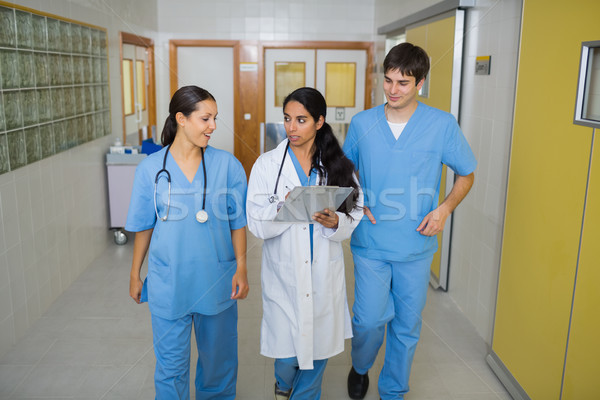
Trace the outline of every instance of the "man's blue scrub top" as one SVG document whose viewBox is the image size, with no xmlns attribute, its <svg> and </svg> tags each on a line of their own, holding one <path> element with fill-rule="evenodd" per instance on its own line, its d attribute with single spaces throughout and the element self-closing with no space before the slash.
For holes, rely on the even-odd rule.
<svg viewBox="0 0 600 400">
<path fill-rule="evenodd" d="M 422 259 L 436 252 L 438 238 L 421 235 L 416 229 L 424 217 L 438 205 L 439 189 L 443 163 L 451 168 L 456 174 L 464 176 L 474 172 L 477 162 L 453 115 L 419 102 L 417 107 L 399 138 L 395 138 L 387 122 L 383 105 L 361 112 L 353 117 L 343 148 L 345 153 L 358 171 L 365 198 L 365 206 L 369 207 L 376 220 L 374 225 L 365 216 L 354 232 L 351 241 L 352 250 L 363 257 L 394 261 L 408 261 Z"/>
<path fill-rule="evenodd" d="M 191 313 L 214 315 L 226 309 L 234 303 L 230 298 L 232 278 L 237 268 L 230 231 L 246 226 L 245 208 L 247 184 L 245 172 L 240 162 L 230 153 L 207 146 L 202 163 L 205 163 L 207 176 L 206 210 L 209 219 L 204 223 L 196 221 L 196 213 L 202 209 L 204 186 L 203 168 L 200 164 L 192 183 L 188 180 L 170 154 L 167 157 L 166 168 L 171 174 L 171 195 L 168 219 L 164 221 L 157 219 L 154 206 L 154 183 L 157 172 L 161 169 L 166 148 L 150 155 L 139 164 L 136 170 L 130 205 L 125 230 L 136 232 L 153 228 L 148 258 L 147 291 L 150 312 L 164 319 L 176 319 Z M 167 214 L 168 183 L 163 172 L 157 190 L 157 205 L 160 218 Z"/>
</svg>

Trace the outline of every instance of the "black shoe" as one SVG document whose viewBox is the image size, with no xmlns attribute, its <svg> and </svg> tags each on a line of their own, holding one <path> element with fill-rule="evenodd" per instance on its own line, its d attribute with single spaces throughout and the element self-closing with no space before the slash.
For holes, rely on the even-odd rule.
<svg viewBox="0 0 600 400">
<path fill-rule="evenodd" d="M 348 379 L 347 384 L 348 394 L 351 399 L 359 400 L 364 398 L 366 394 L 368 389 L 369 383 L 368 373 L 361 375 L 357 373 L 353 367 L 352 367 L 348 375 Z"/>
</svg>

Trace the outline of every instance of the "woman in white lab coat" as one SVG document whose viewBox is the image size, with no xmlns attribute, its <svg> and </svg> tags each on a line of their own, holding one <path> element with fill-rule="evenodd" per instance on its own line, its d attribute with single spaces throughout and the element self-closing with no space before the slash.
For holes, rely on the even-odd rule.
<svg viewBox="0 0 600 400">
<path fill-rule="evenodd" d="M 325 121 L 327 106 L 324 98 L 316 89 L 300 88 L 290 94 L 283 102 L 284 121 L 287 137 L 277 148 L 262 155 L 253 166 L 249 182 L 247 198 L 247 218 L 250 231 L 263 240 L 262 273 L 263 316 L 261 330 L 261 354 L 275 359 L 275 399 L 320 399 L 321 383 L 327 359 L 344 351 L 344 339 L 352 336 L 349 312 L 346 297 L 343 251 L 341 241 L 348 238 L 362 217 L 362 194 L 353 172 L 355 167 L 345 156 L 330 127 Z M 313 216 L 314 223 L 285 223 L 272 221 L 290 190 L 301 185 L 328 185 L 354 188 L 353 192 L 338 210 L 326 210 Z"/>
</svg>

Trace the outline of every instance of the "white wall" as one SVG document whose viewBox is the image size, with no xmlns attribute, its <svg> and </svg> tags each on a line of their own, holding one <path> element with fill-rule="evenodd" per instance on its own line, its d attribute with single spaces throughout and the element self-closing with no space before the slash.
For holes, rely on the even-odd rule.
<svg viewBox="0 0 600 400">
<path fill-rule="evenodd" d="M 157 95 L 157 127 L 159 133 L 168 114 L 169 92 L 169 39 L 175 39 L 229 40 L 264 41 L 276 40 L 335 41 L 375 41 L 374 8 L 375 0 L 207 0 L 158 0 L 159 17 L 158 24 L 159 38 L 156 43 Z"/>
<path fill-rule="evenodd" d="M 479 162 L 475 175 L 475 183 L 470 193 L 454 214 L 449 293 L 452 298 L 475 326 L 480 335 L 490 344 L 491 340 L 500 259 L 512 125 L 522 1 L 518 0 L 478 0 L 475 7 L 468 10 L 466 19 L 465 54 L 461 111 L 461 126 Z M 408 0 L 400 2 L 392 0 L 376 0 L 376 27 L 381 27 L 439 2 L 433 1 Z M 490 76 L 474 76 L 475 56 L 493 56 Z M 380 42 L 378 49 L 384 48 Z"/>
<path fill-rule="evenodd" d="M 156 1 L 139 0 L 124 2 L 117 0 L 94 1 L 88 0 L 21 1 L 12 3 L 40 11 L 107 28 L 109 52 L 109 66 L 111 101 L 112 135 L 87 143 L 0 176 L 0 355 L 6 352 L 75 279 L 112 241 L 108 226 L 105 154 L 114 136 L 122 136 L 120 67 L 118 31 L 124 31 L 154 38 L 157 21 Z M 142 21 L 142 26 L 132 21 Z M 127 270 L 123 277 L 127 280 Z"/>
</svg>

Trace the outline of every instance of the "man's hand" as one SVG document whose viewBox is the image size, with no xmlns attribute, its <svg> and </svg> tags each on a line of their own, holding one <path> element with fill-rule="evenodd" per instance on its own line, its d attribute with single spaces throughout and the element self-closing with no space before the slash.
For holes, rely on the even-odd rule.
<svg viewBox="0 0 600 400">
<path fill-rule="evenodd" d="M 443 231 L 447 218 L 450 214 L 442 204 L 440 206 L 426 215 L 416 230 L 420 233 L 425 236 L 433 236 Z"/>
</svg>

